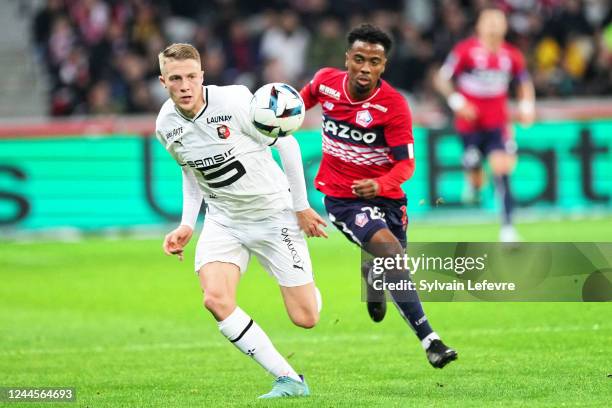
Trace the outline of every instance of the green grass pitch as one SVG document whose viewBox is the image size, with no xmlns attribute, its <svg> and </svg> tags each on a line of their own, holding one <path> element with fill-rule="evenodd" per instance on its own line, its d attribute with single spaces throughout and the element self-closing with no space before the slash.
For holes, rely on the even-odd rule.
<svg viewBox="0 0 612 408">
<path fill-rule="evenodd" d="M 89 239 L 74 243 L 0 243 L 0 386 L 76 386 L 78 402 L 37 406 L 120 407 L 211 407 L 234 406 L 398 407 L 581 406 L 609 406 L 612 389 L 612 312 L 610 303 L 428 303 L 424 306 L 434 327 L 460 353 L 459 360 L 442 370 L 431 369 L 418 342 L 391 305 L 386 319 L 378 325 L 371 322 L 360 299 L 357 249 L 336 233 L 327 240 L 309 240 L 316 278 L 325 301 L 319 326 L 309 331 L 292 326 L 284 310 L 278 288 L 256 262 L 252 263 L 239 288 L 239 304 L 264 328 L 278 348 L 298 370 L 306 375 L 313 395 L 309 398 L 260 403 L 254 398 L 269 390 L 272 379 L 254 362 L 242 355 L 219 334 L 214 321 L 201 305 L 201 293 L 192 270 L 193 244 L 189 248 L 185 263 L 162 255 L 159 240 L 114 239 Z M 519 228 L 526 240 L 612 241 L 612 219 L 607 219 L 523 224 Z M 497 226 L 487 224 L 466 226 L 415 225 L 409 234 L 412 241 L 495 240 Z M 2 405 L 20 407 L 35 406 L 26 403 Z"/>
</svg>

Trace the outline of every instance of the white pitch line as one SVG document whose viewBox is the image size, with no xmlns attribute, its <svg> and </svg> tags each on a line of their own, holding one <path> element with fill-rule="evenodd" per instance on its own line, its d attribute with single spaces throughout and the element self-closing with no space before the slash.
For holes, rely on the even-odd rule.
<svg viewBox="0 0 612 408">
<path fill-rule="evenodd" d="M 160 350 L 186 350 L 218 348 L 227 347 L 227 343 L 220 341 L 182 343 L 166 343 L 132 344 L 124 346 L 98 346 L 79 348 L 36 348 L 12 350 L 0 350 L 0 356 L 18 356 L 36 354 L 73 354 L 106 353 L 136 352 Z M 605 331 L 612 329 L 612 325 L 603 325 L 596 324 L 588 326 L 542 326 L 506 329 L 501 328 L 495 329 L 451 330 L 448 335 L 475 337 L 486 335 L 498 335 L 544 333 L 581 332 Z M 388 333 L 383 334 L 359 335 L 350 334 L 315 336 L 304 335 L 303 337 L 287 338 L 274 340 L 274 344 L 301 343 L 332 343 L 337 342 L 364 341 L 373 342 L 385 339 L 391 339 L 397 337 Z M 413 333 L 407 332 L 411 337 Z"/>
</svg>

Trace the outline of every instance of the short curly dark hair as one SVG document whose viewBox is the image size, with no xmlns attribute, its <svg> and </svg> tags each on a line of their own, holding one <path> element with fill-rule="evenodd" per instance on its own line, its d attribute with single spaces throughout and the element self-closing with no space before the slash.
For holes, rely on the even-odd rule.
<svg viewBox="0 0 612 408">
<path fill-rule="evenodd" d="M 389 35 L 376 26 L 366 23 L 352 29 L 347 36 L 348 48 L 350 49 L 355 41 L 361 41 L 373 44 L 379 44 L 383 46 L 386 55 L 390 50 L 392 45 L 392 41 Z"/>
</svg>

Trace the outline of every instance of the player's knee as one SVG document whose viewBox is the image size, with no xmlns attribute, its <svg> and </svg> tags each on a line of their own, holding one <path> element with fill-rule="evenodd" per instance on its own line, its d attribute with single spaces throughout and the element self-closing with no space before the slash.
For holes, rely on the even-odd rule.
<svg viewBox="0 0 612 408">
<path fill-rule="evenodd" d="M 515 160 L 513 156 L 506 153 L 498 152 L 493 152 L 490 157 L 489 160 L 492 173 L 496 176 L 499 176 L 509 174 L 513 169 L 515 162 Z"/>
<path fill-rule="evenodd" d="M 401 257 L 404 253 L 403 249 L 399 243 L 384 243 L 386 244 L 379 245 L 379 249 L 377 255 L 378 257 L 393 258 L 399 255 Z"/>
<path fill-rule="evenodd" d="M 364 245 L 364 249 L 371 254 L 377 257 L 394 257 L 398 255 L 403 256 L 404 251 L 401 244 L 391 232 L 387 229 L 383 229 L 376 232 L 369 241 Z"/>
<path fill-rule="evenodd" d="M 494 176 L 499 176 L 508 174 L 510 170 L 510 165 L 509 167 L 506 163 L 500 162 L 499 161 L 494 164 L 495 163 L 491 162 L 491 170 Z"/>
<path fill-rule="evenodd" d="M 390 257 L 392 258 L 398 255 L 402 256 L 403 252 L 403 249 L 399 243 L 400 242 L 377 242 L 371 241 L 364 246 L 365 250 L 370 253 L 377 257 L 381 257 L 385 258 Z"/>
<path fill-rule="evenodd" d="M 228 296 L 218 293 L 210 292 L 205 294 L 204 299 L 204 307 L 216 316 L 224 315 L 230 312 L 234 309 L 234 301 Z"/>
<path fill-rule="evenodd" d="M 315 327 L 319 320 L 319 313 L 315 310 L 311 311 L 305 311 L 296 315 L 292 315 L 291 318 L 294 324 L 300 327 L 308 329 Z"/>
</svg>

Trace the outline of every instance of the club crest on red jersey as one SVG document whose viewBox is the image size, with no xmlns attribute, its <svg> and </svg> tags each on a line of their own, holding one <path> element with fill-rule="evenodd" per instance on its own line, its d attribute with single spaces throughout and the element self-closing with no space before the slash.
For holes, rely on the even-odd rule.
<svg viewBox="0 0 612 408">
<path fill-rule="evenodd" d="M 326 101 L 325 101 L 323 105 L 323 108 L 326 110 L 332 110 L 334 108 L 334 104 L 332 102 Z"/>
<path fill-rule="evenodd" d="M 356 113 L 356 123 L 364 127 L 367 127 L 373 120 L 372 116 L 368 110 L 363 110 Z"/>
<path fill-rule="evenodd" d="M 217 131 L 218 137 L 222 139 L 226 139 L 230 136 L 230 132 L 229 128 L 225 125 L 221 125 L 217 127 Z"/>
</svg>

